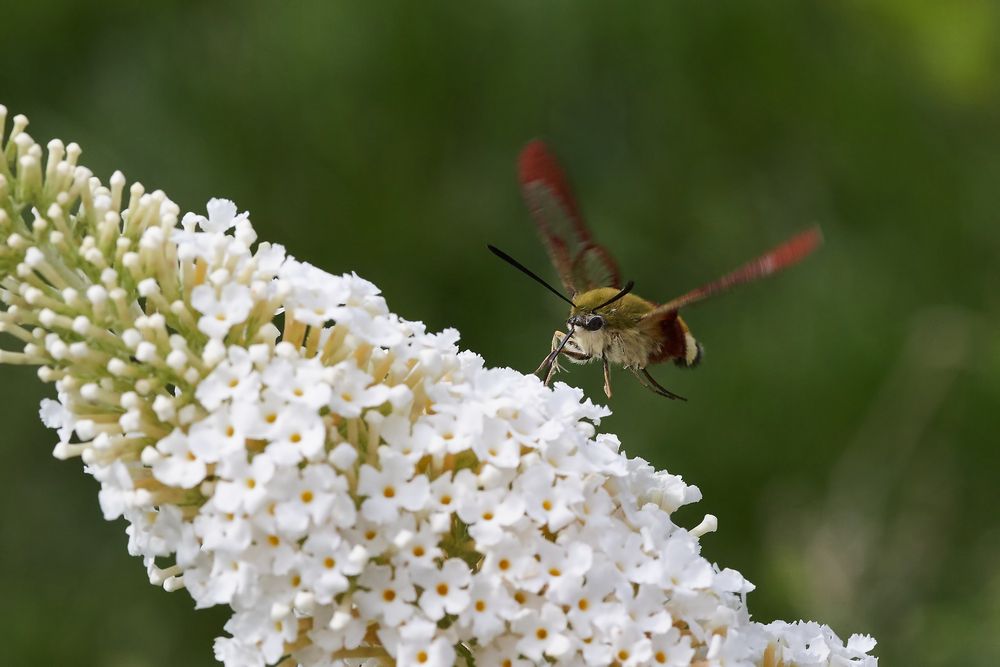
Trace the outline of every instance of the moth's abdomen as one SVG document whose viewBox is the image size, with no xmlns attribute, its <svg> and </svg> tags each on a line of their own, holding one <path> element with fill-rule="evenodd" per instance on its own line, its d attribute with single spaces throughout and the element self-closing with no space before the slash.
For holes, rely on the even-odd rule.
<svg viewBox="0 0 1000 667">
<path fill-rule="evenodd" d="M 696 366 L 700 362 L 702 355 L 702 348 L 690 332 L 685 322 L 675 311 L 658 321 L 660 340 L 659 350 L 651 356 L 649 363 L 654 364 L 672 360 L 679 366 L 688 368 Z"/>
<path fill-rule="evenodd" d="M 689 332 L 685 332 L 685 352 L 683 357 L 678 357 L 674 359 L 674 363 L 678 366 L 684 368 L 693 368 L 699 365 L 703 357 L 704 352 L 703 347 Z"/>
</svg>

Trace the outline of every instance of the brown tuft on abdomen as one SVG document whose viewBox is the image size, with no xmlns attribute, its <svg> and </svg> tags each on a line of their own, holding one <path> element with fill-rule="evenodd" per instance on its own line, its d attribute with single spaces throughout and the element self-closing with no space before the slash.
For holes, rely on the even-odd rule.
<svg viewBox="0 0 1000 667">
<path fill-rule="evenodd" d="M 678 358 L 684 358 L 686 349 L 685 336 L 687 329 L 686 325 L 676 311 L 674 311 L 664 316 L 658 323 L 662 340 L 659 351 L 650 357 L 649 364 L 655 364 Z"/>
</svg>

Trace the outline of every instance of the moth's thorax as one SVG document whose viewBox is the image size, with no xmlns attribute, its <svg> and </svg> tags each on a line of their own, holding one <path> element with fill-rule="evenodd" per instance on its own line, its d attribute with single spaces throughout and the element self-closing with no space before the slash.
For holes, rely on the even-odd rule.
<svg viewBox="0 0 1000 667">
<path fill-rule="evenodd" d="M 595 289 L 575 295 L 573 299 L 574 306 L 571 310 L 570 316 L 591 312 L 597 312 L 606 318 L 611 320 L 624 319 L 636 322 L 653 309 L 654 304 L 634 294 L 627 294 L 609 305 L 597 311 L 593 309 L 618 294 L 618 289 L 609 287 Z"/>
<path fill-rule="evenodd" d="M 576 329 L 573 335 L 573 340 L 582 351 L 594 359 L 607 358 L 610 363 L 631 367 L 644 367 L 647 363 L 655 345 L 639 328 L 616 330 L 608 328 L 600 331 L 592 332 L 584 330 Z"/>
</svg>

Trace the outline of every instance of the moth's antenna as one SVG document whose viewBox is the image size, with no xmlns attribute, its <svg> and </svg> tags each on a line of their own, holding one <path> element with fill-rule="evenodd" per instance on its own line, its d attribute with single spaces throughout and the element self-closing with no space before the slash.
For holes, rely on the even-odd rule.
<svg viewBox="0 0 1000 667">
<path fill-rule="evenodd" d="M 598 310 L 622 298 L 632 290 L 634 286 L 634 281 L 629 281 L 620 291 L 608 300 L 590 310 L 593 312 Z"/>
<path fill-rule="evenodd" d="M 492 253 L 519 270 L 539 283 L 554 294 L 574 307 L 576 307 L 572 300 L 567 297 L 539 276 L 527 268 L 507 254 L 496 247 L 489 244 L 487 246 Z"/>
</svg>

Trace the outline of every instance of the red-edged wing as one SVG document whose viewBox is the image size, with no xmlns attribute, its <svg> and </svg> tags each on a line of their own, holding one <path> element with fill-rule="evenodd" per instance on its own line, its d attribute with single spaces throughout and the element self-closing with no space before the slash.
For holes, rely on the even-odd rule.
<svg viewBox="0 0 1000 667">
<path fill-rule="evenodd" d="M 538 227 L 543 242 L 564 286 L 572 295 L 599 287 L 620 287 L 620 278 L 617 264 L 606 249 L 595 242 L 583 221 L 562 170 L 543 142 L 536 140 L 526 144 L 519 157 L 519 178 L 524 199 Z"/>
<path fill-rule="evenodd" d="M 822 235 L 819 227 L 814 227 L 794 236 L 790 239 L 761 256 L 714 281 L 700 287 L 657 307 L 645 316 L 647 318 L 661 316 L 728 290 L 738 285 L 750 282 L 765 277 L 797 263 L 813 252 L 822 243 Z"/>
</svg>

